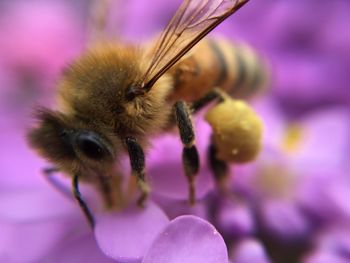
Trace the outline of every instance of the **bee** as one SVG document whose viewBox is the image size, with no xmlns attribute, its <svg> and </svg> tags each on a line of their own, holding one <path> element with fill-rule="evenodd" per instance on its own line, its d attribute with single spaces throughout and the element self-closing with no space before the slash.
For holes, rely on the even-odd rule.
<svg viewBox="0 0 350 263">
<path fill-rule="evenodd" d="M 79 191 L 79 181 L 91 183 L 100 191 L 107 207 L 113 208 L 118 202 L 115 192 L 120 188 L 120 180 L 115 179 L 118 175 L 116 164 L 124 154 L 128 154 L 133 177 L 141 194 L 137 202 L 142 206 L 148 195 L 150 190 L 145 177 L 145 158 L 144 149 L 148 147 L 151 137 L 177 126 L 183 146 L 182 156 L 184 171 L 189 183 L 189 199 L 192 205 L 195 201 L 195 177 L 199 170 L 199 158 L 195 143 L 195 136 L 191 119 L 191 115 L 213 101 L 220 100 L 222 92 L 241 97 L 247 97 L 259 90 L 262 85 L 265 73 L 261 62 L 251 50 L 242 45 L 235 45 L 222 40 L 201 40 L 218 25 L 248 2 L 248 0 L 184 0 L 156 43 L 139 47 L 103 41 L 92 45 L 68 67 L 58 84 L 58 109 L 40 108 L 36 113 L 37 125 L 31 128 L 28 134 L 29 144 L 43 157 L 55 165 L 48 173 L 59 170 L 71 177 L 73 193 L 91 225 L 94 226 L 94 217 Z M 219 86 L 221 93 L 214 88 Z"/>
</svg>

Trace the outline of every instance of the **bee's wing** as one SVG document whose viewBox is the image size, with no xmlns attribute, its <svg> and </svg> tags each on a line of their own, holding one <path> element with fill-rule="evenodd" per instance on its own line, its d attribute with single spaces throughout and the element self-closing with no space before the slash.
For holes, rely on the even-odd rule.
<svg viewBox="0 0 350 263">
<path fill-rule="evenodd" d="M 173 65 L 198 42 L 206 35 L 218 25 L 242 6 L 250 0 L 184 0 L 184 1 L 179 8 L 162 34 L 156 45 L 152 55 L 153 56 L 144 76 L 141 80 L 143 88 L 148 91 L 163 73 L 169 69 Z"/>
</svg>

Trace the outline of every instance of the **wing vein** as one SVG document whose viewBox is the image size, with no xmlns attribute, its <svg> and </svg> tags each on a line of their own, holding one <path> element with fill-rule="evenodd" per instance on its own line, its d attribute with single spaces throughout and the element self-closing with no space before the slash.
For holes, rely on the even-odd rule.
<svg viewBox="0 0 350 263">
<path fill-rule="evenodd" d="M 150 63 L 141 79 L 141 87 L 147 91 L 151 89 L 153 85 L 164 72 L 168 70 L 173 65 L 187 52 L 207 34 L 228 17 L 234 13 L 250 0 L 185 0 L 180 6 L 178 10 L 172 18 L 157 42 L 152 52 L 153 56 Z"/>
</svg>

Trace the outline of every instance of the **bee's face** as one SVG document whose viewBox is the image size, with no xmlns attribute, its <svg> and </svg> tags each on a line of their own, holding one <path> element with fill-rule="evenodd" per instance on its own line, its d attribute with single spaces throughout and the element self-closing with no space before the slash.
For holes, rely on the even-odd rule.
<svg viewBox="0 0 350 263">
<path fill-rule="evenodd" d="M 39 126 L 31 130 L 28 137 L 31 145 L 43 156 L 63 170 L 73 173 L 81 172 L 82 169 L 103 172 L 111 168 L 115 159 L 115 150 L 112 143 L 106 137 L 101 134 L 101 131 L 97 131 L 74 120 L 70 120 L 65 116 L 57 112 L 52 112 L 47 110 L 43 110 L 38 114 Z"/>
<path fill-rule="evenodd" d="M 103 160 L 112 156 L 112 154 L 109 150 L 106 143 L 102 139 L 98 134 L 92 131 L 86 130 L 78 130 L 74 131 L 68 130 L 62 130 L 60 134 L 61 139 L 68 145 L 72 147 L 77 157 L 81 156 L 81 159 L 86 158 L 95 161 L 99 161 Z"/>
</svg>

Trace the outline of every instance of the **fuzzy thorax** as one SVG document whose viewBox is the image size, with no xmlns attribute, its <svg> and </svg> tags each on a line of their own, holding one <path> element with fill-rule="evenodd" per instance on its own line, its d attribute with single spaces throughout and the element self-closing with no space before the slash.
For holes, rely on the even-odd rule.
<svg viewBox="0 0 350 263">
<path fill-rule="evenodd" d="M 130 101 L 126 101 L 126 94 L 131 85 L 137 83 L 145 71 L 145 60 L 142 51 L 133 47 L 103 44 L 95 47 L 85 53 L 74 63 L 69 68 L 59 87 L 59 98 L 60 106 L 67 115 L 72 115 L 97 122 L 106 127 L 106 131 L 119 134 L 120 136 L 127 135 L 139 136 L 153 134 L 159 128 L 164 126 L 170 109 L 165 101 L 171 87 L 170 81 L 168 77 L 164 76 L 156 82 L 151 91 Z"/>
</svg>

